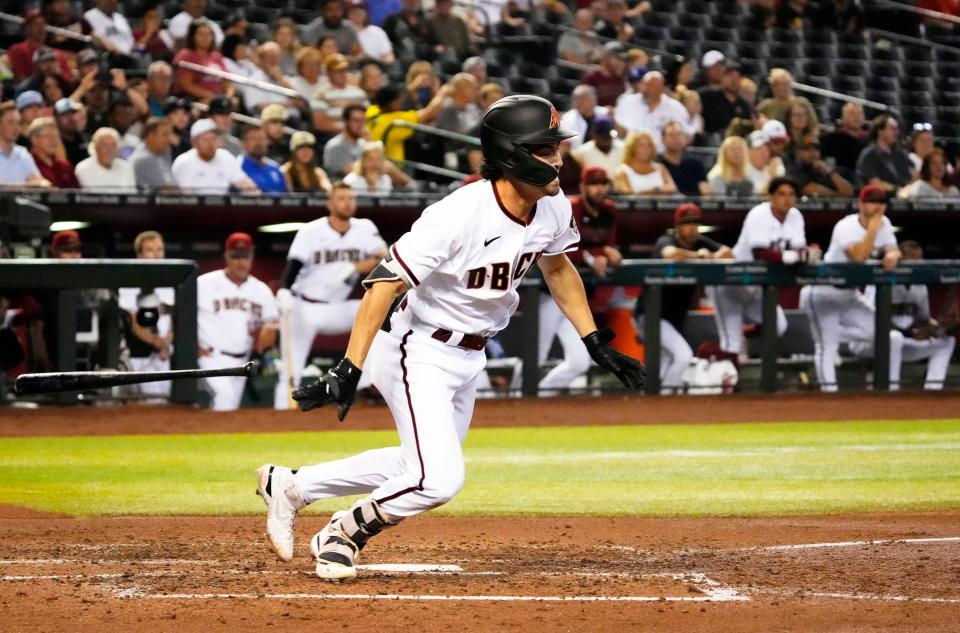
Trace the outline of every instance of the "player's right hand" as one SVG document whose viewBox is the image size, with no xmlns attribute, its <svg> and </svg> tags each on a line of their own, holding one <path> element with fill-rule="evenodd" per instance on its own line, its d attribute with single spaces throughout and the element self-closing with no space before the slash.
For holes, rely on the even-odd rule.
<svg viewBox="0 0 960 633">
<path fill-rule="evenodd" d="M 362 372 L 346 356 L 335 366 L 328 371 L 319 381 L 309 385 L 300 387 L 293 392 L 293 397 L 298 403 L 302 411 L 308 411 L 336 401 L 339 405 L 338 412 L 338 419 L 342 422 L 347 414 L 354 400 L 357 386 Z"/>
<path fill-rule="evenodd" d="M 276 295 L 276 301 L 278 312 L 282 315 L 287 315 L 292 314 L 295 302 L 294 297 L 291 290 L 287 288 L 281 288 Z"/>
</svg>

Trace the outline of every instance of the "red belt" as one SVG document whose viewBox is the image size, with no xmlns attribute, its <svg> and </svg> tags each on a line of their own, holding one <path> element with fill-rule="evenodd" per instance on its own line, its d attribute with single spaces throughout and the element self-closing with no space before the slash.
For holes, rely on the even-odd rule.
<svg viewBox="0 0 960 633">
<path fill-rule="evenodd" d="M 470 334 L 464 334 L 460 342 L 456 346 L 477 351 L 482 351 L 490 337 Z M 453 332 L 445 329 L 438 329 L 432 334 L 432 338 L 445 343 L 453 336 Z"/>
</svg>

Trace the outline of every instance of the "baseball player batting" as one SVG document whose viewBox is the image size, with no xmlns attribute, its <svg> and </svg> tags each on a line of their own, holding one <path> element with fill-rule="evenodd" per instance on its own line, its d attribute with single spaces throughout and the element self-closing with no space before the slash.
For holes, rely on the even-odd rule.
<svg viewBox="0 0 960 633">
<path fill-rule="evenodd" d="M 328 203 L 329 216 L 312 221 L 298 231 L 289 250 L 286 267 L 277 296 L 277 305 L 283 320 L 290 324 L 281 348 L 283 360 L 275 394 L 275 409 L 289 409 L 291 388 L 298 385 L 315 336 L 343 334 L 349 332 L 361 301 L 347 300 L 359 276 L 368 274 L 386 253 L 386 246 L 372 220 L 353 218 L 357 205 L 354 193 L 349 185 L 339 182 L 333 185 Z"/>
<path fill-rule="evenodd" d="M 590 312 L 581 279 L 565 254 L 576 249 L 580 238 L 567 199 L 559 192 L 558 171 L 562 163 L 558 144 L 573 134 L 560 129 L 557 110 L 544 98 L 523 95 L 507 97 L 494 103 L 482 116 L 483 180 L 463 187 L 427 208 L 407 233 L 391 246 L 387 255 L 363 281 L 366 291 L 356 316 L 345 358 L 314 384 L 298 388 L 293 395 L 304 411 L 335 402 L 342 421 L 352 404 L 363 367 L 390 407 L 400 438 L 400 446 L 373 450 L 348 458 L 293 470 L 267 463 L 258 470 L 258 491 L 268 507 L 266 535 L 281 561 L 290 561 L 294 551 L 294 521 L 299 510 L 318 499 L 351 495 L 367 495 L 346 512 L 337 512 L 311 542 L 318 577 L 335 580 L 355 577 L 357 555 L 381 530 L 450 501 L 464 484 L 465 465 L 461 446 L 471 422 L 478 378 L 485 366 L 484 347 L 488 339 L 506 326 L 519 301 L 517 286 L 531 267 L 538 264 L 555 300 L 575 327 L 592 358 L 629 387 L 641 388 L 645 376 L 642 364 L 608 346 L 614 335 L 609 329 L 598 330 Z M 390 306 L 405 293 L 393 314 Z M 389 331 L 381 328 L 389 314 Z"/>
</svg>

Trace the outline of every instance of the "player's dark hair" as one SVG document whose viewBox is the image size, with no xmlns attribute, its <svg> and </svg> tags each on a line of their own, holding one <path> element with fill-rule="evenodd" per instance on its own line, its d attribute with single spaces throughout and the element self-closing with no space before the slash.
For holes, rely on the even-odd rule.
<svg viewBox="0 0 960 633">
<path fill-rule="evenodd" d="M 504 178 L 504 172 L 489 161 L 484 160 L 479 167 L 479 173 L 481 178 L 492 181 Z"/>
<path fill-rule="evenodd" d="M 170 123 L 163 117 L 150 117 L 145 123 L 143 136 L 145 137 L 159 129 L 162 126 Z"/>
<path fill-rule="evenodd" d="M 382 110 L 389 106 L 394 101 L 402 95 L 401 90 L 396 86 L 388 84 L 378 89 L 375 93 L 372 100 L 374 104 L 381 108 Z"/>
<path fill-rule="evenodd" d="M 914 250 L 922 250 L 920 243 L 915 240 L 904 240 L 899 245 L 901 251 Z"/>
<path fill-rule="evenodd" d="M 935 157 L 939 157 L 943 160 L 945 165 L 949 165 L 946 155 L 943 149 L 936 147 L 925 157 L 924 157 L 920 171 L 920 180 L 929 182 L 931 176 L 930 173 L 931 162 Z"/>
<path fill-rule="evenodd" d="M 194 50 L 195 46 L 196 34 L 200 28 L 205 27 L 210 30 L 212 35 L 214 33 L 212 23 L 204 17 L 192 21 L 188 28 L 187 35 L 186 33 L 184 49 Z M 215 40 L 212 40 L 209 51 L 217 50 Z"/>
<path fill-rule="evenodd" d="M 897 121 L 896 117 L 889 114 L 883 113 L 874 118 L 870 130 L 870 136 L 874 141 L 877 139 L 879 132 L 886 127 L 891 119 Z"/>
<path fill-rule="evenodd" d="M 773 195 L 781 186 L 788 185 L 793 189 L 795 195 L 799 195 L 800 190 L 798 184 L 793 178 L 786 176 L 780 176 L 772 179 L 769 184 L 768 189 L 768 194 Z"/>
<path fill-rule="evenodd" d="M 365 115 L 366 109 L 362 106 L 355 104 L 351 104 L 343 108 L 342 115 L 342 119 L 344 122 L 348 122 L 353 112 L 359 112 Z"/>
<path fill-rule="evenodd" d="M 240 138 L 245 141 L 247 134 L 254 130 L 262 130 L 261 126 L 250 124 L 242 126 Z"/>
</svg>

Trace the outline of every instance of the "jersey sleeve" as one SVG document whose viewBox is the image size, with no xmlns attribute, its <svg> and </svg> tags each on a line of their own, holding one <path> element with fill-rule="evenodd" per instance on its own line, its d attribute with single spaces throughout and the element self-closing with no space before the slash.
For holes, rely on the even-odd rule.
<svg viewBox="0 0 960 633">
<path fill-rule="evenodd" d="M 652 255 L 653 259 L 663 259 L 663 251 L 670 246 L 675 246 L 675 242 L 672 236 L 668 234 L 664 234 L 658 239 L 653 248 Z"/>
<path fill-rule="evenodd" d="M 565 204 L 564 211 L 567 217 L 554 239 L 544 250 L 543 254 L 549 256 L 574 251 L 579 248 L 580 236 L 569 202 L 564 199 Z"/>
<path fill-rule="evenodd" d="M 305 264 L 311 261 L 313 251 L 309 234 L 313 232 L 311 229 L 312 225 L 308 224 L 296 233 L 287 255 L 287 259 L 295 259 Z"/>
<path fill-rule="evenodd" d="M 372 257 L 387 251 L 387 247 L 386 243 L 381 236 L 378 229 L 374 223 L 369 220 L 365 220 L 367 227 L 367 240 L 365 246 L 365 256 Z"/>
<path fill-rule="evenodd" d="M 893 233 L 891 220 L 885 217 L 882 227 L 878 232 L 875 241 L 875 249 L 878 250 L 880 255 L 882 256 L 883 252 L 889 249 L 895 248 L 898 244 L 894 233 Z"/>
<path fill-rule="evenodd" d="M 460 232 L 463 228 L 463 223 L 458 221 L 458 216 L 463 217 L 457 210 L 449 205 L 437 203 L 428 207 L 407 233 L 400 237 L 389 249 L 392 258 L 386 265 L 396 273 L 411 287 L 419 286 L 426 278 L 451 257 L 461 244 Z"/>
<path fill-rule="evenodd" d="M 260 285 L 260 292 L 262 304 L 262 313 L 261 317 L 262 321 L 275 321 L 279 316 L 275 298 L 270 288 L 265 284 Z"/>
<path fill-rule="evenodd" d="M 795 220 L 791 224 L 791 232 L 789 236 L 790 244 L 790 248 L 794 249 L 801 248 L 806 248 L 807 244 L 805 232 L 805 223 L 802 214 L 798 211 L 794 210 L 790 212 L 795 214 Z"/>
</svg>

